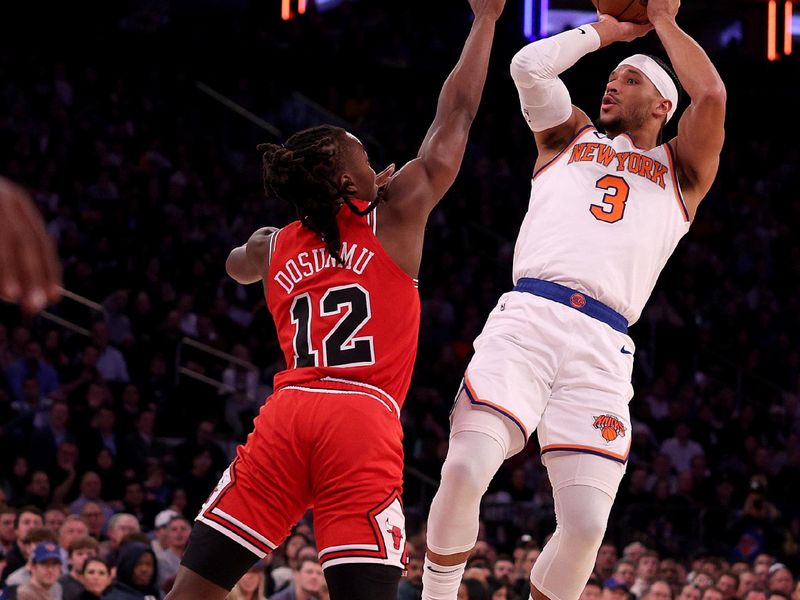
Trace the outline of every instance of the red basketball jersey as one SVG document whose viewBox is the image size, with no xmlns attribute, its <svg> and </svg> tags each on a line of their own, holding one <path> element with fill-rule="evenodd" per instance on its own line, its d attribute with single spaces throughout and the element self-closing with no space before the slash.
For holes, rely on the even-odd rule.
<svg viewBox="0 0 800 600">
<path fill-rule="evenodd" d="M 375 234 L 376 210 L 362 218 L 343 205 L 337 217 L 342 244 L 340 253 L 345 265 L 339 264 L 330 254 L 318 235 L 296 221 L 273 234 L 270 251 L 269 278 L 267 282 L 267 304 L 275 322 L 281 347 L 288 367 L 275 376 L 274 388 L 312 384 L 316 387 L 334 387 L 355 383 L 366 392 L 372 391 L 399 411 L 409 386 L 416 354 L 420 314 L 420 304 L 416 281 L 401 270 L 382 247 Z"/>
</svg>

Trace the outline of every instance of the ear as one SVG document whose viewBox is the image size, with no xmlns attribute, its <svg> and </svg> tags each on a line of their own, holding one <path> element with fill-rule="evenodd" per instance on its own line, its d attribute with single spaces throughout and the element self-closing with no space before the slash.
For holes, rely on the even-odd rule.
<svg viewBox="0 0 800 600">
<path fill-rule="evenodd" d="M 340 184 L 340 188 L 349 194 L 354 195 L 357 193 L 357 189 L 355 183 L 350 175 L 346 171 L 340 175 L 339 180 Z"/>
<path fill-rule="evenodd" d="M 116 579 L 117 573 L 117 567 L 115 566 L 111 568 L 111 577 L 115 579 Z"/>
<path fill-rule="evenodd" d="M 661 118 L 665 118 L 669 113 L 672 108 L 672 101 L 665 98 L 661 98 L 656 106 L 655 110 L 655 114 Z"/>
</svg>

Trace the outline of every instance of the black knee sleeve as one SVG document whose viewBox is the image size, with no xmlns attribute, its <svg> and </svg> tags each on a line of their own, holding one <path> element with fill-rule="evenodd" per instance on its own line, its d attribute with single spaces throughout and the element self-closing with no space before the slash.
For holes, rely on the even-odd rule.
<svg viewBox="0 0 800 600">
<path fill-rule="evenodd" d="M 258 556 L 219 532 L 201 522 L 195 522 L 181 564 L 202 577 L 227 590 L 231 590 L 238 581 L 258 560 Z"/>
<path fill-rule="evenodd" d="M 325 576 L 329 590 L 331 600 L 396 600 L 399 582 L 402 572 L 401 568 L 384 565 L 352 563 L 333 566 L 325 569 Z"/>
</svg>

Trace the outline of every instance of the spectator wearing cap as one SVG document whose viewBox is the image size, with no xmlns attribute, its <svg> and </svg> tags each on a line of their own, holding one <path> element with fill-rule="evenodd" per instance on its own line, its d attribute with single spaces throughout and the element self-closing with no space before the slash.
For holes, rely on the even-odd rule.
<svg viewBox="0 0 800 600">
<path fill-rule="evenodd" d="M 97 540 L 88 536 L 71 541 L 69 545 L 68 550 L 68 562 L 69 572 L 61 576 L 59 580 L 63 590 L 62 600 L 79 600 L 84 590 L 84 587 L 81 580 L 81 574 L 83 571 L 84 565 L 88 559 L 98 557 L 99 547 Z"/>
<path fill-rule="evenodd" d="M 119 561 L 116 566 L 114 582 L 104 596 L 104 600 L 142 600 L 161 597 L 156 587 L 157 573 L 157 563 L 152 549 L 146 544 L 138 542 L 125 543 L 120 552 Z"/>
<path fill-rule="evenodd" d="M 30 531 L 35 528 L 41 528 L 43 525 L 43 516 L 41 511 L 34 507 L 27 506 L 20 509 L 16 516 L 14 523 L 14 528 L 16 540 L 12 548 L 6 555 L 6 563 L 5 568 L 0 577 L 0 584 L 2 584 L 10 574 L 26 564 L 30 554 L 30 549 L 26 549 L 24 545 L 24 540 Z"/>
<path fill-rule="evenodd" d="M 17 589 L 17 600 L 53 600 L 61 597 L 60 590 L 55 589 L 62 570 L 61 556 L 58 545 L 54 542 L 46 542 L 35 545 L 30 558 L 29 568 L 31 575 L 30 582 L 20 585 Z"/>
<path fill-rule="evenodd" d="M 116 564 L 123 538 L 127 535 L 140 532 L 141 528 L 139 521 L 134 515 L 127 513 L 118 513 L 112 516 L 108 524 L 107 533 L 108 539 L 100 544 L 100 549 L 99 556 L 105 560 L 108 564 Z"/>
<path fill-rule="evenodd" d="M 178 512 L 172 509 L 165 509 L 157 514 L 154 521 L 154 538 L 150 544 L 157 556 L 159 552 L 167 549 L 169 532 L 167 527 L 173 518 L 180 516 Z"/>
<path fill-rule="evenodd" d="M 56 537 L 49 529 L 41 527 L 30 530 L 26 536 L 22 541 L 23 550 L 27 558 L 25 564 L 9 574 L 5 583 L 9 586 L 18 586 L 30 581 L 31 577 L 30 564 L 30 559 L 35 548 L 38 544 L 47 543 L 57 543 Z"/>
<path fill-rule="evenodd" d="M 777 592 L 790 596 L 794 590 L 795 586 L 795 582 L 791 572 L 786 565 L 779 563 L 774 563 L 769 569 L 768 589 L 770 593 Z"/>
<path fill-rule="evenodd" d="M 167 527 L 167 548 L 156 554 L 158 565 L 158 576 L 157 585 L 160 590 L 167 591 L 171 588 L 178 571 L 180 563 L 186 548 L 191 531 L 191 526 L 188 520 L 180 515 L 171 519 Z"/>
<path fill-rule="evenodd" d="M 632 596 L 630 589 L 622 583 L 618 582 L 611 578 L 604 586 L 602 591 L 601 600 L 631 600 Z"/>
</svg>

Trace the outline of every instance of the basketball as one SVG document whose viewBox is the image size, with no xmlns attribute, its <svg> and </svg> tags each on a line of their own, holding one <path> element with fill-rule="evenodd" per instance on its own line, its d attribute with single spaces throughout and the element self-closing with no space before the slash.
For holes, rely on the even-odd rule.
<svg viewBox="0 0 800 600">
<path fill-rule="evenodd" d="M 647 13 L 647 4 L 648 0 L 591 0 L 599 13 L 611 15 L 621 21 L 627 21 L 642 24 L 648 22 Z"/>
</svg>

